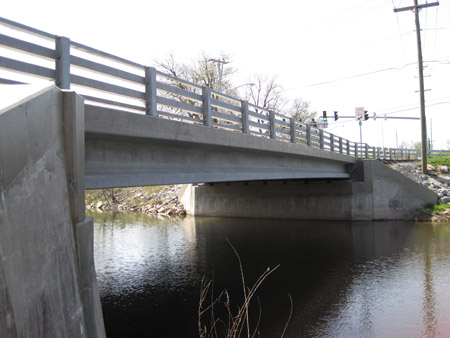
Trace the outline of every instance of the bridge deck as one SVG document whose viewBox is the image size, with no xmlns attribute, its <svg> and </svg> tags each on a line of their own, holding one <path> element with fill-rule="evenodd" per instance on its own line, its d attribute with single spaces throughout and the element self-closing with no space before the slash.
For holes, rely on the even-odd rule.
<svg viewBox="0 0 450 338">
<path fill-rule="evenodd" d="M 286 142 L 282 142 L 190 124 L 105 108 L 85 105 L 86 156 L 86 189 L 115 187 L 172 184 L 284 179 L 342 179 L 349 178 L 349 167 L 352 168 L 357 159 L 346 155 Z"/>
</svg>

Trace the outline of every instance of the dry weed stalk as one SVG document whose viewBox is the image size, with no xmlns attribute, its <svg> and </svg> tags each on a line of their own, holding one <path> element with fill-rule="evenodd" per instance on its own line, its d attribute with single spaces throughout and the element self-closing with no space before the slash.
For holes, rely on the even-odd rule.
<svg viewBox="0 0 450 338">
<path fill-rule="evenodd" d="M 214 278 L 208 281 L 204 278 L 202 279 L 200 297 L 198 311 L 198 326 L 200 338 L 216 338 L 220 337 L 233 338 L 241 337 L 245 329 L 246 334 L 248 338 L 252 338 L 259 334 L 258 330 L 261 318 L 261 306 L 259 298 L 257 297 L 259 313 L 257 323 L 252 331 L 249 318 L 249 309 L 250 303 L 256 292 L 266 278 L 280 266 L 278 265 L 272 269 L 269 267 L 261 274 L 251 288 L 247 287 L 241 259 L 237 251 L 228 239 L 229 238 L 225 238 L 233 250 L 238 260 L 240 270 L 244 300 L 242 305 L 238 307 L 236 315 L 234 315 L 230 305 L 230 297 L 227 290 L 222 291 L 217 297 L 214 296 L 213 287 Z M 214 307 L 221 302 L 222 297 L 226 297 L 223 303 L 227 313 L 227 323 L 215 315 Z M 292 315 L 293 305 L 291 296 L 289 296 L 291 307 L 289 316 L 281 336 L 283 338 Z M 203 317 L 208 312 L 210 313 L 209 320 L 209 326 L 203 323 Z M 220 322 L 223 326 L 223 335 L 219 335 L 218 328 Z M 206 305 L 208 294 L 210 295 L 210 304 Z"/>
</svg>

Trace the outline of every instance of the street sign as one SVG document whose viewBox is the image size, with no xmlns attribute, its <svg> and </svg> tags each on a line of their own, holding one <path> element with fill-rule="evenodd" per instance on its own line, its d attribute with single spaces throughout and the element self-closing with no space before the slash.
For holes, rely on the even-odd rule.
<svg viewBox="0 0 450 338">
<path fill-rule="evenodd" d="M 356 121 L 360 121 L 364 120 L 364 114 L 365 112 L 364 107 L 356 107 L 355 110 L 355 117 Z"/>
</svg>

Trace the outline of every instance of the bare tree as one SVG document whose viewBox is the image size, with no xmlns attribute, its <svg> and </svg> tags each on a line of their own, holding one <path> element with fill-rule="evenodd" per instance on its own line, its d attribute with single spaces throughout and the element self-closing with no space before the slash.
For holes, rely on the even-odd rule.
<svg viewBox="0 0 450 338">
<path fill-rule="evenodd" d="M 303 98 L 296 98 L 293 102 L 291 108 L 288 113 L 297 120 L 298 120 L 304 123 L 309 123 L 313 122 L 317 120 L 316 116 L 318 112 L 310 110 L 310 102 L 302 99 Z"/>
<path fill-rule="evenodd" d="M 255 75 L 248 81 L 254 85 L 248 86 L 245 95 L 245 99 L 251 103 L 262 108 L 276 112 L 281 112 L 286 105 L 287 101 L 282 95 L 283 88 L 277 81 L 277 76 L 273 76 L 269 78 L 263 75 Z"/>
<path fill-rule="evenodd" d="M 203 86 L 206 86 L 214 90 L 222 92 L 231 95 L 233 86 L 231 82 L 232 75 L 235 73 L 235 69 L 228 64 L 232 63 L 230 56 L 222 53 L 218 58 L 214 58 L 203 52 L 198 59 L 188 64 L 177 62 L 171 53 L 165 60 L 156 61 L 156 67 L 162 71 L 186 81 Z"/>
<path fill-rule="evenodd" d="M 187 80 L 187 70 L 186 65 L 176 62 L 175 58 L 173 54 L 169 54 L 164 60 L 156 61 L 157 66 L 161 71 L 178 78 Z"/>
</svg>

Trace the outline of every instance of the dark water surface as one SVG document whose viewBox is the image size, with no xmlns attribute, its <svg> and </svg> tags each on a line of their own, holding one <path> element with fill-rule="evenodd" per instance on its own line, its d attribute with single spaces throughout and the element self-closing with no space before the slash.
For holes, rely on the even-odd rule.
<svg viewBox="0 0 450 338">
<path fill-rule="evenodd" d="M 174 218 L 158 219 L 144 215 L 103 213 L 93 214 L 95 221 L 95 259 L 107 337 L 198 337 L 197 316 L 201 279 L 214 276 L 214 291 L 217 295 L 223 288 L 229 291 L 233 311 L 242 298 L 242 285 L 238 259 L 226 239 L 232 243 L 240 255 L 247 285 L 251 286 L 267 267 L 281 266 L 262 283 L 258 293 L 262 311 L 259 329 L 261 337 L 280 337 L 290 311 L 289 293 L 293 301 L 293 313 L 285 337 L 450 337 L 450 224 L 437 225 L 407 222 L 322 222 L 282 220 L 204 218 Z M 256 298 L 250 314 L 257 316 L 258 310 Z M 256 324 L 256 318 L 251 317 L 251 323 Z"/>
</svg>

